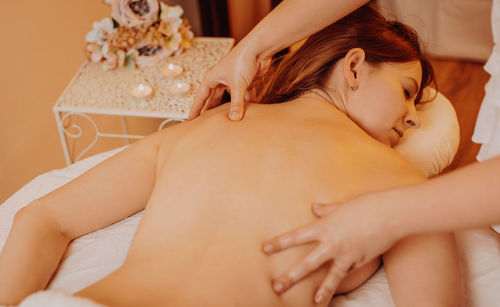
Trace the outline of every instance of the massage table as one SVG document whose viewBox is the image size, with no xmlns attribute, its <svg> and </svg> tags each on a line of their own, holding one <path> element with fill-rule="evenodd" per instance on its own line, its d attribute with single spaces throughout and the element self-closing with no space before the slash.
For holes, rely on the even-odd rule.
<svg viewBox="0 0 500 307">
<path fill-rule="evenodd" d="M 64 295 L 58 297 L 59 293 L 74 293 L 101 279 L 116 269 L 123 263 L 140 219 L 142 215 L 142 211 L 107 227 L 80 237 L 72 241 L 66 251 L 58 268 L 48 286 L 47 290 L 30 296 L 19 306 L 99 306 L 93 303 Z M 459 130 L 455 112 L 449 101 L 442 95 L 438 93 L 436 98 L 431 102 L 417 106 L 421 127 L 417 129 L 408 129 L 396 149 L 418 168 L 428 177 L 437 175 L 450 165 L 458 147 L 459 139 Z M 500 241 L 497 235 L 487 227 L 479 229 L 456 232 L 460 255 L 464 270 L 467 306 L 483 307 L 500 305 Z M 124 149 L 123 147 L 89 157 L 65 168 L 51 171 L 37 177 L 20 189 L 0 206 L 0 250 L 6 241 L 15 213 L 32 201 L 63 185 L 109 157 Z M 365 284 L 348 294 L 335 296 L 330 305 L 338 307 L 375 306 L 393 306 L 383 266 Z M 435 96 L 435 92 L 431 89 L 425 93 L 424 98 Z"/>
</svg>

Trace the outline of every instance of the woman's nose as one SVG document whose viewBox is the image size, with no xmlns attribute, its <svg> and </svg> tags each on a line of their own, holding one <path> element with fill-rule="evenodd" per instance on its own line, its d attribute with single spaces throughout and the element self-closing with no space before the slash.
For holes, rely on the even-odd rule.
<svg viewBox="0 0 500 307">
<path fill-rule="evenodd" d="M 404 124 L 406 128 L 417 128 L 420 126 L 420 122 L 418 118 L 416 110 L 414 105 L 413 105 L 409 108 L 408 112 L 404 118 Z"/>
<path fill-rule="evenodd" d="M 406 119 L 406 124 L 410 126 L 408 127 L 414 127 L 418 128 L 418 126 L 419 124 L 413 120 L 409 119 L 407 121 Z"/>
</svg>

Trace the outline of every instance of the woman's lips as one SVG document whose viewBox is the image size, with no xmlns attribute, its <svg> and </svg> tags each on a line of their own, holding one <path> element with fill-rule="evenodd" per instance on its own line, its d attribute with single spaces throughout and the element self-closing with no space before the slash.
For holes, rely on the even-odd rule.
<svg viewBox="0 0 500 307">
<path fill-rule="evenodd" d="M 393 128 L 399 136 L 401 139 L 403 136 L 403 132 L 402 132 L 395 128 Z"/>
<path fill-rule="evenodd" d="M 391 138 L 391 147 L 398 145 L 400 141 L 402 136 L 402 132 L 401 132 L 395 128 L 393 128 L 394 133 L 395 132 Z"/>
</svg>

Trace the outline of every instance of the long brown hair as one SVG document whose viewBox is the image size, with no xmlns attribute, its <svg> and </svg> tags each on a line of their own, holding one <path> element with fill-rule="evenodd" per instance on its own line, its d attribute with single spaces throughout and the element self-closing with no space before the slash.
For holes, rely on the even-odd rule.
<svg viewBox="0 0 500 307">
<path fill-rule="evenodd" d="M 420 89 L 415 99 L 416 104 L 420 101 L 423 89 L 431 83 L 437 88 L 433 69 L 429 61 L 424 55 L 418 35 L 412 28 L 397 21 L 388 21 L 377 11 L 369 5 L 365 5 L 355 11 L 308 38 L 306 42 L 294 53 L 286 55 L 273 61 L 269 69 L 258 81 L 261 85 L 259 99 L 259 103 L 277 103 L 291 100 L 312 89 L 323 86 L 328 76 L 331 67 L 348 53 L 352 48 L 362 48 L 365 53 L 365 60 L 372 65 L 391 62 L 396 63 L 404 63 L 418 60 L 422 68 L 422 77 Z"/>
</svg>

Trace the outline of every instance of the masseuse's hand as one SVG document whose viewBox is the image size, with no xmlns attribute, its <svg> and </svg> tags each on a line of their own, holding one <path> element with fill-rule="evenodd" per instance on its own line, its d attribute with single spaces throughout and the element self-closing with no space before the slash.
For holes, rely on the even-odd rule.
<svg viewBox="0 0 500 307">
<path fill-rule="evenodd" d="M 317 243 L 316 248 L 285 273 L 273 281 L 273 288 L 279 294 L 283 293 L 296 283 L 324 264 L 329 266 L 328 273 L 314 296 L 315 303 L 320 303 L 331 298 L 340 282 L 351 270 L 362 266 L 381 254 L 388 249 L 400 238 L 399 231 L 393 231 L 391 224 L 390 213 L 383 207 L 379 197 L 375 194 L 368 194 L 342 204 L 322 205 L 316 204 L 312 206 L 314 214 L 321 218 L 311 224 L 276 237 L 264 243 L 263 248 L 265 253 L 272 254 L 291 247 L 311 243 Z"/>
<path fill-rule="evenodd" d="M 217 64 L 208 70 L 197 92 L 189 115 L 188 120 L 195 118 L 200 114 L 203 108 L 207 110 L 213 108 L 219 104 L 225 89 L 229 90 L 231 97 L 229 116 L 230 120 L 241 120 L 244 115 L 244 104 L 245 100 L 253 100 L 251 95 L 247 94 L 249 87 L 256 76 L 265 73 L 270 62 L 270 59 L 262 58 L 252 51 L 250 46 L 243 40 L 228 54 Z"/>
</svg>

